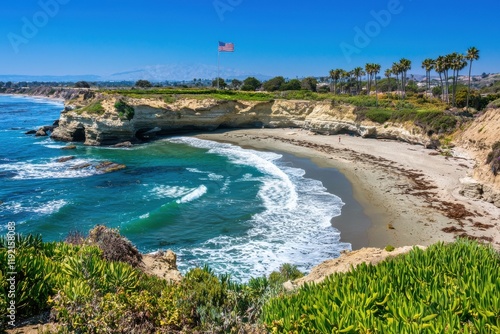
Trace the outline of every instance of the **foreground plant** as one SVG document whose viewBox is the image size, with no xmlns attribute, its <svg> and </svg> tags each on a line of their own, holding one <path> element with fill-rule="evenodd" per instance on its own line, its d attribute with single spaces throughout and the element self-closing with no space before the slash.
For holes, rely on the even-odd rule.
<svg viewBox="0 0 500 334">
<path fill-rule="evenodd" d="M 333 275 L 318 285 L 311 284 L 303 287 L 295 295 L 274 298 L 263 307 L 263 318 L 269 330 L 275 333 L 471 333 L 500 333 L 500 279 L 500 255 L 490 247 L 484 246 L 472 241 L 460 240 L 452 244 L 436 244 L 423 251 L 416 248 L 406 255 L 381 263 L 376 266 L 362 264 L 349 273 Z"/>
</svg>

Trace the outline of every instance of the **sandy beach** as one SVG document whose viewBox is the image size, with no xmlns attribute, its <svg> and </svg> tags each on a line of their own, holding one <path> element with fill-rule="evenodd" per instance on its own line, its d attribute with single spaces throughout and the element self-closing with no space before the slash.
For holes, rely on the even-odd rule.
<svg viewBox="0 0 500 334">
<path fill-rule="evenodd" d="M 362 215 L 355 209 L 343 210 L 341 218 L 333 219 L 332 224 L 341 231 L 342 241 L 353 243 L 353 249 L 364 247 L 384 247 L 389 244 L 396 247 L 412 245 L 429 245 L 439 241 L 449 242 L 462 235 L 492 243 L 496 249 L 500 248 L 500 209 L 486 202 L 472 200 L 459 195 L 460 179 L 470 175 L 475 162 L 465 150 L 455 149 L 453 157 L 445 157 L 423 147 L 400 142 L 360 138 L 351 136 L 328 136 L 316 135 L 301 129 L 242 129 L 199 134 L 198 138 L 231 143 L 242 147 L 289 153 L 299 157 L 308 158 L 319 167 L 328 168 L 317 177 L 326 184 L 329 174 L 338 171 L 346 177 L 352 188 L 352 195 L 362 208 Z"/>
</svg>

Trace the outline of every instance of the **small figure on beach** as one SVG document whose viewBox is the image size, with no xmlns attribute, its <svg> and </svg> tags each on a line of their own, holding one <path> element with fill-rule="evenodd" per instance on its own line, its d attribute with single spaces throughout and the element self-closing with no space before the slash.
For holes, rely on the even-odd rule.
<svg viewBox="0 0 500 334">
<path fill-rule="evenodd" d="M 338 137 L 339 140 L 339 143 L 341 143 L 341 137 L 339 135 L 339 139 Z"/>
</svg>

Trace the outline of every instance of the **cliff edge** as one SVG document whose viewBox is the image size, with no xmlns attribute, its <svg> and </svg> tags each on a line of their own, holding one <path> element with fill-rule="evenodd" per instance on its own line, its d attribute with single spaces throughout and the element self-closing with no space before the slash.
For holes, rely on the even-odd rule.
<svg viewBox="0 0 500 334">
<path fill-rule="evenodd" d="M 357 106 L 327 101 L 286 100 L 252 101 L 182 98 L 169 103 L 161 99 L 131 98 L 104 95 L 95 97 L 89 102 L 84 96 L 68 102 L 59 120 L 59 127 L 52 133 L 52 138 L 63 141 L 82 142 L 86 145 L 113 145 L 125 141 L 136 142 L 145 141 L 159 135 L 169 135 L 190 131 L 209 131 L 221 128 L 282 128 L 286 127 L 301 128 L 323 134 L 349 133 L 365 137 L 400 140 L 417 144 L 425 144 L 431 141 L 422 129 L 411 123 L 388 123 L 381 125 L 368 120 L 358 121 Z M 130 109 L 128 115 L 119 110 L 123 105 Z"/>
</svg>

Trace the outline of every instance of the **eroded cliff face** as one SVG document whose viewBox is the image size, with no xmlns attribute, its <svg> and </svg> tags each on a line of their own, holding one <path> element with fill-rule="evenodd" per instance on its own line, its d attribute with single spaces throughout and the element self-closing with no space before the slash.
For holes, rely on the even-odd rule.
<svg viewBox="0 0 500 334">
<path fill-rule="evenodd" d="M 430 140 L 421 129 L 411 124 L 389 124 L 381 125 L 368 121 L 356 122 L 355 106 L 333 103 L 329 101 L 276 100 L 263 102 L 255 101 L 232 101 L 209 99 L 179 99 L 171 104 L 158 99 L 127 99 L 126 103 L 134 108 L 134 115 L 131 121 L 119 116 L 114 106 L 119 97 L 104 97 L 101 101 L 104 112 L 98 115 L 76 109 L 69 104 L 61 115 L 58 127 L 51 136 L 58 140 L 83 142 L 87 145 L 109 145 L 127 141 L 139 141 L 155 135 L 165 135 L 194 130 L 210 131 L 219 128 L 243 128 L 248 127 L 257 128 L 261 127 L 276 128 L 290 127 L 301 128 L 324 134 L 350 133 L 366 137 L 382 138 L 400 140 L 412 143 L 424 144 Z"/>
<path fill-rule="evenodd" d="M 486 164 L 486 159 L 494 143 L 500 141 L 500 109 L 489 109 L 471 123 L 462 131 L 457 134 L 456 141 L 460 146 L 465 148 L 472 152 L 475 156 L 476 164 L 473 175 L 475 179 L 488 185 L 498 192 L 500 192 L 500 174 L 494 175 L 489 164 Z M 490 189 L 479 189 L 480 192 L 487 191 L 486 197 L 490 196 L 488 193 Z M 498 194 L 498 206 L 500 206 L 500 194 Z"/>
</svg>

